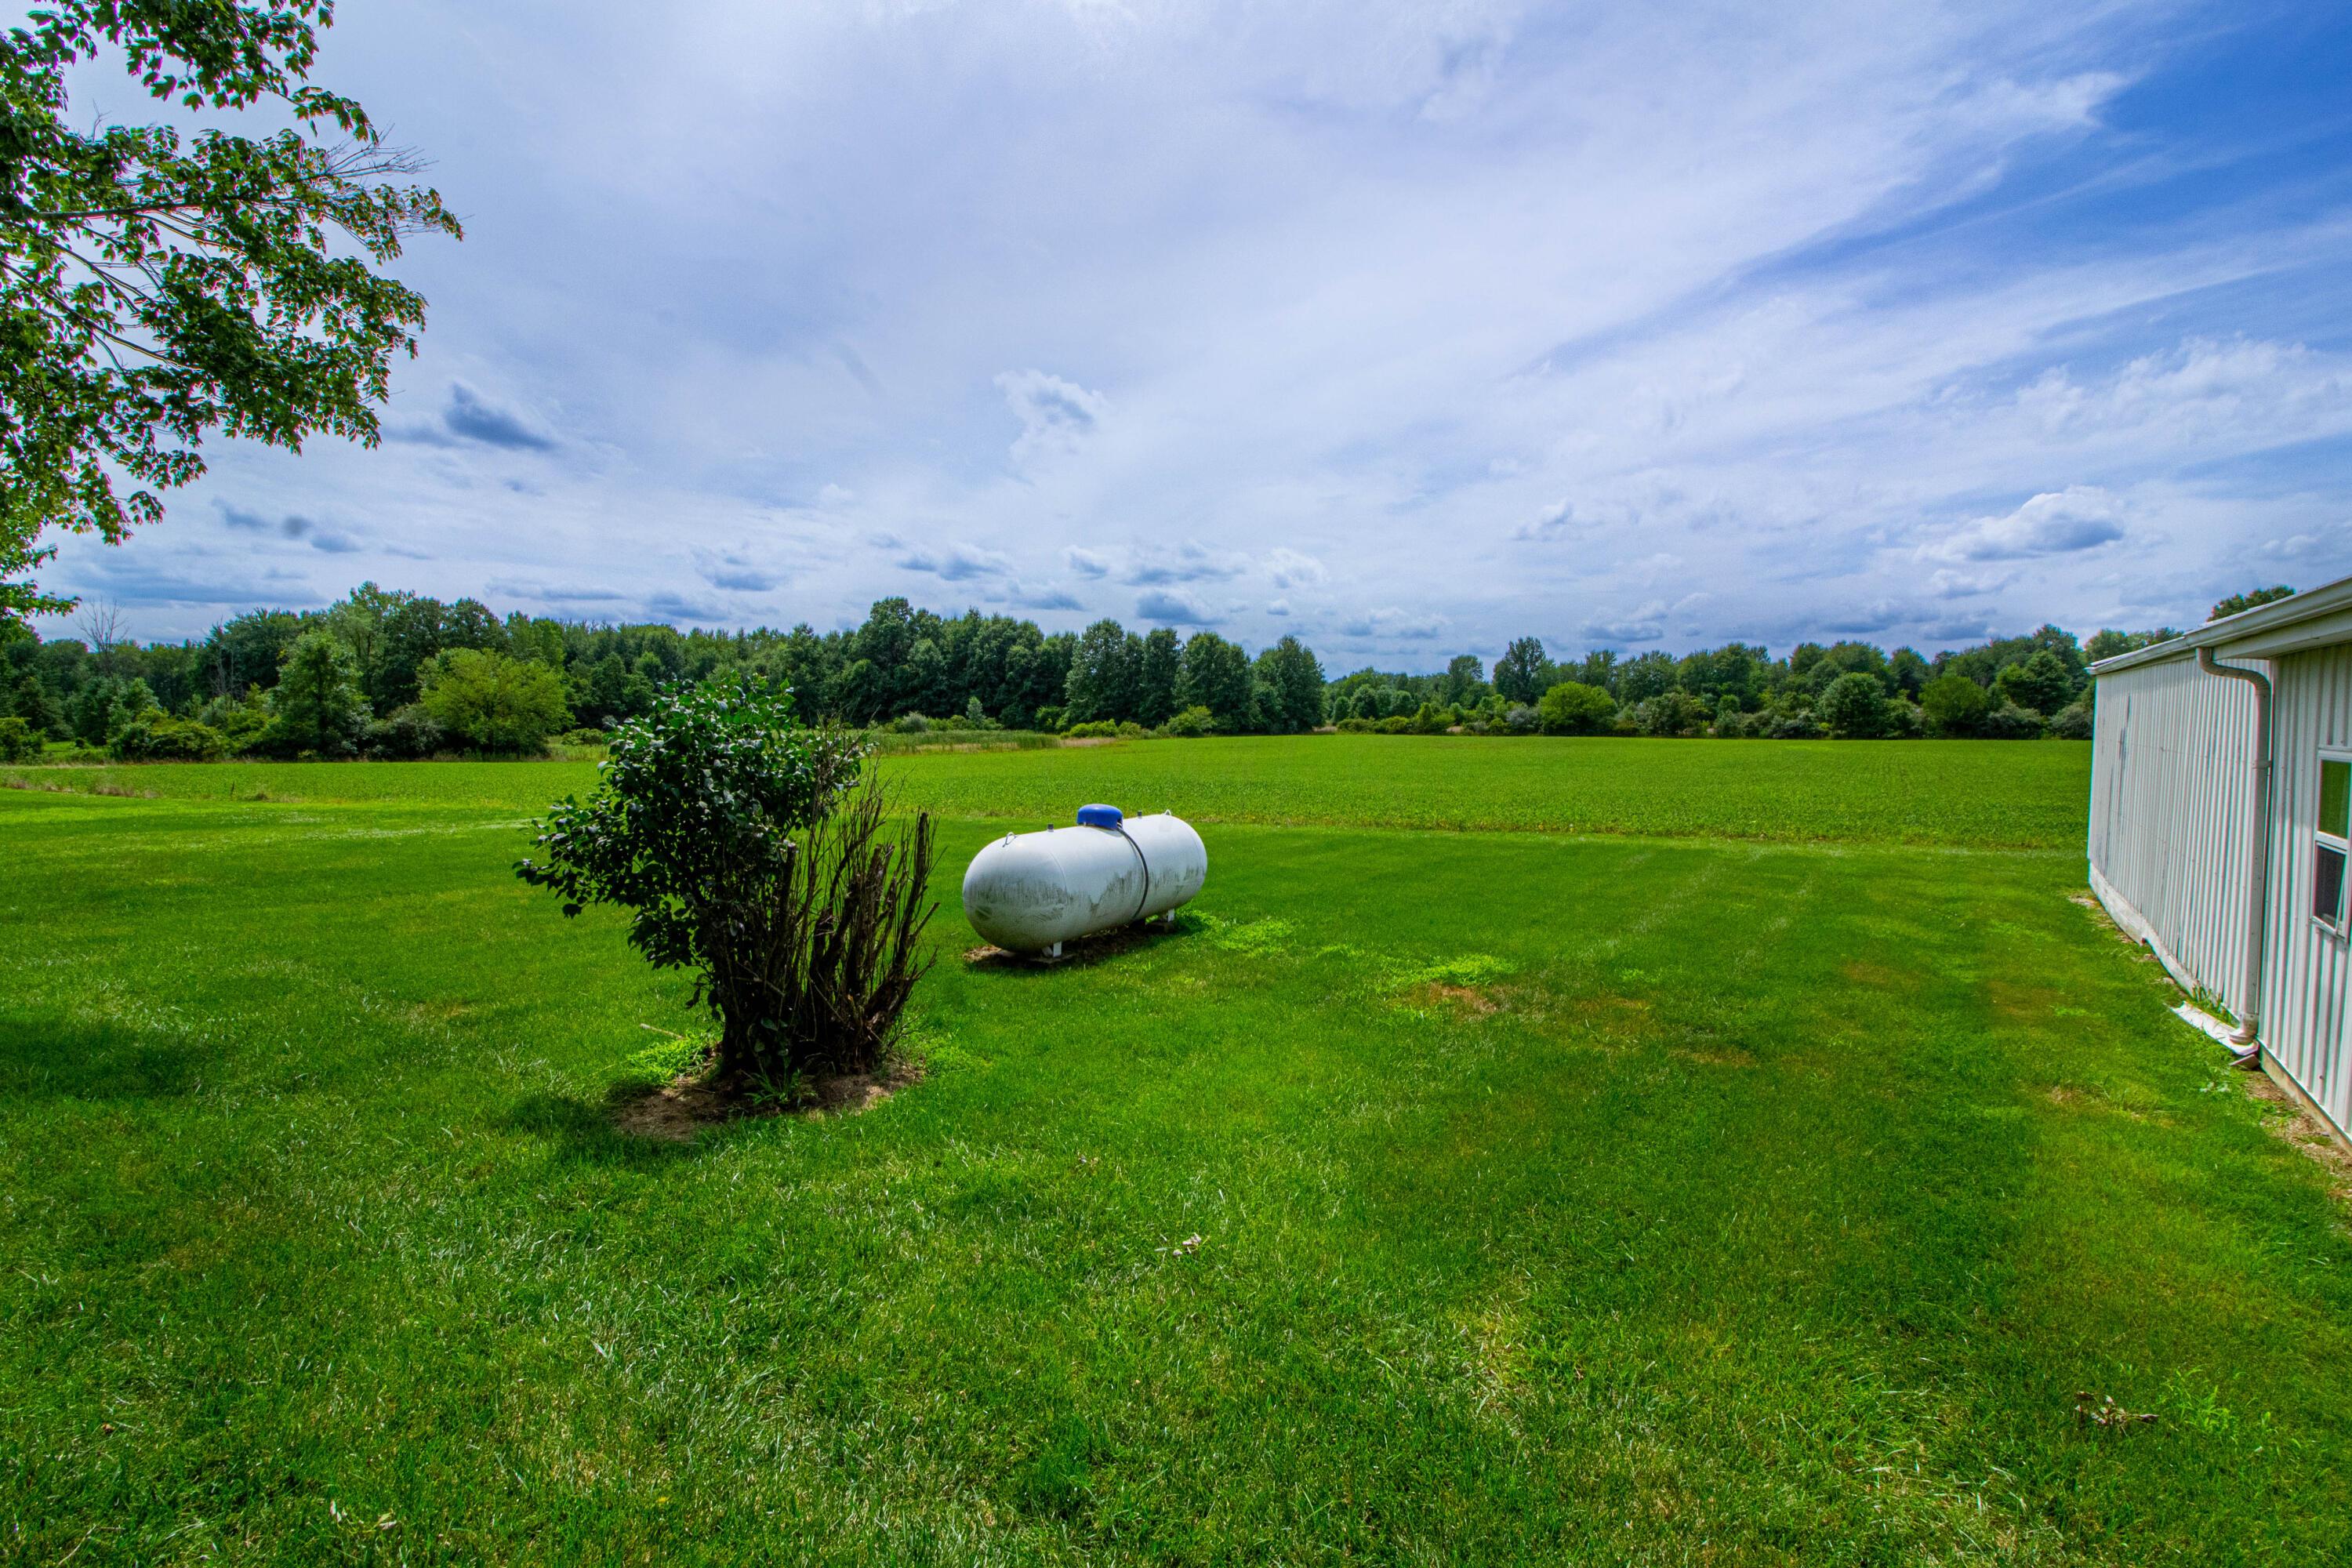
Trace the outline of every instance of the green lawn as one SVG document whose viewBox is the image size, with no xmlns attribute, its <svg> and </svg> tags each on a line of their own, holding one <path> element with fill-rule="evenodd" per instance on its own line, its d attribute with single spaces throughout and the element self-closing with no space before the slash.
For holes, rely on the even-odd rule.
<svg viewBox="0 0 2352 1568">
<path fill-rule="evenodd" d="M 1087 967 L 971 968 L 954 884 L 998 821 L 956 820 L 943 836 L 938 965 L 919 1001 L 930 1077 L 862 1117 L 740 1122 L 679 1146 L 615 1133 L 606 1107 L 652 1025 L 685 1022 L 683 981 L 646 973 L 604 915 L 571 922 L 510 876 L 521 815 L 588 775 L 574 765 L 58 770 L 157 798 L 0 791 L 0 1558 L 29 1562 L 1347 1562 L 2315 1563 L 2337 1553 L 2352 1507 L 2352 1244 L 2322 1169 L 2272 1134 L 2214 1048 L 2168 1016 L 2163 976 L 2079 905 L 2080 747 L 1409 742 L 1378 737 L 908 758 L 909 790 L 960 810 L 1055 816 L 1086 797 L 1180 809 L 1210 824 L 1211 881 L 1179 933 Z M 2078 1389 L 2158 1417 L 2112 1430 L 2075 1424 Z M 1544 826 L 1569 818 L 1620 836 L 1417 831 L 1391 824 Z"/>
</svg>

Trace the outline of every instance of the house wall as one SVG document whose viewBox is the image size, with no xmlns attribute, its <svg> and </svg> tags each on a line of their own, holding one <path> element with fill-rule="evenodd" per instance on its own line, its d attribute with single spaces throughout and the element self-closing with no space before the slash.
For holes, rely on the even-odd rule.
<svg viewBox="0 0 2352 1568">
<path fill-rule="evenodd" d="M 2311 914 L 2320 753 L 2324 746 L 2352 751 L 2352 643 L 2284 656 L 2274 661 L 2273 847 L 2262 1039 L 2267 1051 L 2340 1131 L 2352 1128 L 2352 1039 L 2347 1037 L 2347 995 L 2352 985 L 2352 960 L 2346 939 L 2315 921 Z"/>
<path fill-rule="evenodd" d="M 2097 677 L 2088 847 L 2092 887 L 2119 926 L 2149 944 L 2185 988 L 2205 992 L 2238 1016 L 2245 1013 L 2246 898 L 2252 831 L 2251 758 L 2256 703 L 2251 684 L 2200 671 L 2192 655 L 2130 667 Z"/>
</svg>

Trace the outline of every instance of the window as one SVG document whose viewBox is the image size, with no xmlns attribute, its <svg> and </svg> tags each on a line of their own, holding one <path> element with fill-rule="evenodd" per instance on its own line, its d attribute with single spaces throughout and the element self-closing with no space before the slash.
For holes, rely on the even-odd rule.
<svg viewBox="0 0 2352 1568">
<path fill-rule="evenodd" d="M 2315 849 L 2314 916 L 2340 933 L 2346 930 L 2347 856 L 2352 855 L 2352 758 L 2323 757 L 2320 765 L 2320 798 Z"/>
</svg>

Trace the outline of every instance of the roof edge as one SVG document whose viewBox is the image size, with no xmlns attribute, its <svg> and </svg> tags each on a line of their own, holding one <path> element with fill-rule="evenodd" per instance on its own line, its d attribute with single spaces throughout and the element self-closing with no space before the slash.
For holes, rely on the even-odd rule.
<svg viewBox="0 0 2352 1568">
<path fill-rule="evenodd" d="M 2178 638 L 2095 662 L 2089 667 L 2094 677 L 2189 656 L 2201 647 L 2212 647 L 2220 654 L 2229 654 L 2230 645 L 2263 639 L 2267 645 L 2273 636 L 2305 622 L 2315 621 L 2352 610 L 2352 577 L 2347 577 L 2211 622 Z"/>
</svg>

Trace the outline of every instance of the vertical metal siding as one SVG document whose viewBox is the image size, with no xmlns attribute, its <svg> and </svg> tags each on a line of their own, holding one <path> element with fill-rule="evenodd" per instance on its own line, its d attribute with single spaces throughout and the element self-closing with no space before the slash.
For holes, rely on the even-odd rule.
<svg viewBox="0 0 2352 1568">
<path fill-rule="evenodd" d="M 2320 747 L 2352 748 L 2352 644 L 2279 658 L 2274 666 L 2273 856 L 2262 1037 L 2269 1052 L 2340 1130 L 2352 1129 L 2352 1040 L 2347 1035 L 2347 997 L 2352 987 L 2352 959 L 2345 939 L 2321 926 L 2311 914 Z"/>
<path fill-rule="evenodd" d="M 2170 969 L 2235 1013 L 2245 1011 L 2246 889 L 2252 836 L 2249 773 L 2255 703 L 2248 683 L 2201 672 L 2191 656 L 2120 669 L 2097 678 L 2088 848 L 2094 887 L 2125 929 L 2154 944 Z"/>
</svg>

